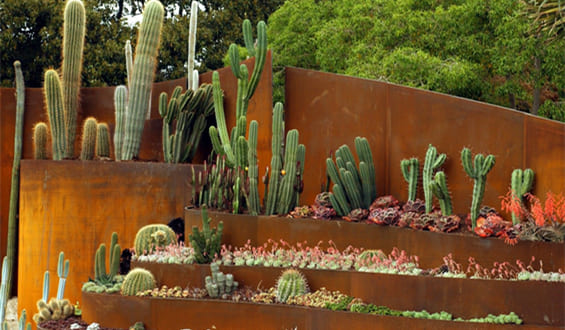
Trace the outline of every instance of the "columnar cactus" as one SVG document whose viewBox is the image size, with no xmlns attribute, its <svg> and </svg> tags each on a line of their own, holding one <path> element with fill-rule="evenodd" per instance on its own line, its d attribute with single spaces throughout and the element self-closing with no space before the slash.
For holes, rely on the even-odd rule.
<svg viewBox="0 0 565 330">
<path fill-rule="evenodd" d="M 8 256 L 4 256 L 2 264 L 2 271 L 0 289 L 0 324 L 4 322 L 7 303 L 9 293 L 7 290 L 8 278 L 10 270 L 8 262 Z"/>
<path fill-rule="evenodd" d="M 47 159 L 47 126 L 44 122 L 40 122 L 35 124 L 33 129 L 34 135 L 33 139 L 34 155 L 34 159 Z"/>
<path fill-rule="evenodd" d="M 129 272 L 124 279 L 122 286 L 122 294 L 128 296 L 135 296 L 138 292 L 155 289 L 156 285 L 155 278 L 151 272 L 145 269 L 141 268 L 135 268 Z"/>
<path fill-rule="evenodd" d="M 415 201 L 417 193 L 417 188 L 419 169 L 419 160 L 416 158 L 412 158 L 408 159 L 403 159 L 401 162 L 401 169 L 403 176 L 405 180 L 408 184 L 408 201 Z"/>
<path fill-rule="evenodd" d="M 108 125 L 105 123 L 100 123 L 97 125 L 96 142 L 96 156 L 100 158 L 110 158 L 110 138 Z"/>
<path fill-rule="evenodd" d="M 18 330 L 30 330 L 32 329 L 31 324 L 30 322 L 27 322 L 27 313 L 25 309 L 23 309 L 21 313 L 20 317 L 18 321 Z M 7 325 L 5 329 L 7 330 Z"/>
<path fill-rule="evenodd" d="M 281 173 L 282 167 L 282 146 L 284 135 L 283 107 L 282 103 L 277 102 L 273 110 L 272 124 L 271 153 L 271 174 L 268 183 L 268 187 L 265 191 L 266 199 L 265 212 L 267 215 L 271 215 L 275 213 L 276 201 L 276 197 L 279 190 L 280 177 L 279 173 Z"/>
<path fill-rule="evenodd" d="M 125 132 L 125 119 L 127 107 L 127 89 L 125 85 L 121 85 L 116 87 L 114 95 L 115 120 L 114 143 L 114 148 L 115 160 L 118 161 L 122 160 L 122 154 L 123 140 Z M 129 78 L 129 71 L 128 73 L 128 80 Z"/>
<path fill-rule="evenodd" d="M 435 171 L 445 162 L 446 158 L 445 154 L 438 154 L 436 148 L 430 144 L 427 151 L 424 166 L 422 178 L 425 200 L 426 209 L 426 213 L 430 213 L 432 211 L 433 203 L 433 195 L 431 189 L 430 183 L 433 179 Z"/>
<path fill-rule="evenodd" d="M 112 281 L 114 277 L 118 274 L 119 270 L 121 249 L 120 245 L 118 243 L 118 236 L 116 232 L 112 233 L 109 255 L 109 273 L 106 272 L 106 247 L 104 243 L 100 244 L 100 245 L 96 252 L 95 257 L 95 281 L 102 283 Z"/>
<path fill-rule="evenodd" d="M 122 156 L 123 160 L 130 160 L 138 156 L 143 129 L 145 116 L 147 112 L 156 65 L 156 61 L 160 40 L 160 36 L 164 18 L 164 9 L 161 3 L 156 0 L 152 0 L 147 2 L 144 10 L 136 49 L 135 60 L 129 94 L 128 110 L 126 114 L 126 120 L 125 133 L 122 150 Z"/>
<path fill-rule="evenodd" d="M 92 160 L 94 159 L 97 129 L 97 122 L 94 117 L 90 117 L 85 120 L 83 125 L 82 136 L 81 151 L 80 160 Z"/>
<path fill-rule="evenodd" d="M 69 260 L 64 260 L 64 252 L 61 251 L 59 255 L 57 273 L 58 271 L 59 281 L 57 293 L 57 298 L 55 299 L 61 300 L 63 299 L 66 281 L 66 280 L 68 276 L 70 263 Z"/>
<path fill-rule="evenodd" d="M 137 232 L 134 242 L 135 253 L 138 255 L 142 255 L 146 253 L 150 253 L 158 247 L 165 247 L 171 244 L 176 242 L 177 238 L 175 232 L 171 228 L 166 225 L 162 224 L 151 224 L 143 227 Z"/>
<path fill-rule="evenodd" d="M 210 266 L 211 271 L 211 275 L 205 277 L 205 287 L 207 291 L 209 296 L 213 298 L 220 297 L 226 294 L 230 294 L 238 288 L 238 282 L 234 281 L 233 274 L 225 274 L 219 271 L 219 265 L 216 263 L 211 263 Z"/>
<path fill-rule="evenodd" d="M 434 179 L 430 183 L 431 189 L 434 195 L 438 198 L 440 205 L 441 211 L 444 216 L 448 216 L 452 214 L 452 206 L 450 194 L 447 186 L 446 181 L 445 175 L 443 171 L 436 172 Z"/>
<path fill-rule="evenodd" d="M 85 36 L 85 23 L 86 19 L 84 6 L 81 0 L 68 0 L 64 12 L 63 56 L 62 71 L 63 103 L 65 118 L 66 140 L 64 153 L 66 158 L 72 158 L 74 155 L 74 144 L 76 133 L 76 127 L 78 103 L 80 89 L 83 54 L 83 48 Z"/>
<path fill-rule="evenodd" d="M 196 42 L 197 22 L 198 12 L 198 2 L 193 0 L 191 4 L 190 19 L 189 31 L 188 50 L 188 68 L 187 85 L 187 89 L 195 90 L 196 89 L 193 82 L 194 60 L 195 56 Z M 195 85 L 198 86 L 198 84 Z"/>
<path fill-rule="evenodd" d="M 495 164 L 495 157 L 492 155 L 485 156 L 481 154 L 477 154 L 474 159 L 474 163 L 471 159 L 471 151 L 467 148 L 463 148 L 461 155 L 462 164 L 465 171 L 474 181 L 473 195 L 471 209 L 471 214 L 472 228 L 476 228 L 476 221 L 479 215 L 479 211 L 481 207 L 481 203 L 483 198 L 486 184 L 486 176 Z"/>
<path fill-rule="evenodd" d="M 512 173 L 511 180 L 512 198 L 516 198 L 520 203 L 523 203 L 523 196 L 531 190 L 533 185 L 534 175 L 534 171 L 528 168 L 524 170 L 520 169 L 515 169 Z M 519 216 L 513 212 L 512 215 L 513 225 L 520 222 Z"/>
<path fill-rule="evenodd" d="M 278 302 L 284 303 L 291 297 L 302 295 L 308 293 L 309 289 L 306 280 L 302 274 L 302 273 L 297 270 L 293 269 L 286 269 L 281 275 L 277 281 L 276 297 Z"/>
<path fill-rule="evenodd" d="M 126 42 L 124 51 L 125 51 L 126 66 L 127 80 L 127 87 L 131 86 L 131 81 L 133 72 L 133 61 L 131 41 L 127 40 Z"/>
<path fill-rule="evenodd" d="M 248 147 L 248 171 L 249 189 L 247 201 L 247 205 L 250 215 L 257 215 L 261 212 L 261 207 L 258 189 L 258 175 L 257 152 L 257 143 L 258 125 L 257 121 L 253 120 L 250 124 L 249 128 Z"/>
<path fill-rule="evenodd" d="M 283 168 L 281 172 L 283 176 L 279 187 L 277 207 L 277 213 L 282 215 L 287 213 L 294 208 L 295 198 L 296 181 L 298 169 L 297 157 L 298 153 L 298 141 L 299 135 L 298 130 L 294 129 L 287 133 L 285 148 L 285 152 Z M 275 176 L 275 173 L 271 174 Z"/>
<path fill-rule="evenodd" d="M 59 160 L 63 159 L 66 148 L 65 118 L 63 104 L 63 97 L 61 83 L 58 75 L 56 71 L 52 69 L 46 71 L 44 81 L 44 90 L 51 134 L 52 148 L 52 156 L 54 160 Z"/>
<path fill-rule="evenodd" d="M 212 262 L 216 254 L 220 253 L 223 228 L 223 222 L 219 221 L 217 228 L 210 228 L 210 224 L 211 220 L 208 216 L 207 209 L 204 204 L 201 211 L 202 215 L 202 232 L 195 225 L 192 229 L 192 233 L 189 236 L 190 243 L 194 250 L 196 263 L 203 264 Z"/>
</svg>

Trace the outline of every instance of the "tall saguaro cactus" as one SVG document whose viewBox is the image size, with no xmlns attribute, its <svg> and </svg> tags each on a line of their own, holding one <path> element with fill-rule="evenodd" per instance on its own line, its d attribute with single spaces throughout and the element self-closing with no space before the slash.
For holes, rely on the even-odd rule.
<svg viewBox="0 0 565 330">
<path fill-rule="evenodd" d="M 465 171 L 474 181 L 473 195 L 471 209 L 471 220 L 473 230 L 476 226 L 476 223 L 484 194 L 486 183 L 486 176 L 495 164 L 495 157 L 492 155 L 485 156 L 481 154 L 475 155 L 474 162 L 471 159 L 471 151 L 467 148 L 463 148 L 461 155 L 462 164 Z"/>
<path fill-rule="evenodd" d="M 10 203 L 8 223 L 7 250 L 7 278 L 5 295 L 0 298 L 5 300 L 9 295 L 11 291 L 13 274 L 16 244 L 16 221 L 19 199 L 20 164 L 22 148 L 22 140 L 24 119 L 25 101 L 25 89 L 24 80 L 21 68 L 21 63 L 15 60 L 14 66 L 16 77 L 16 118 L 14 142 L 14 154 L 12 170 L 10 197 Z"/>
<path fill-rule="evenodd" d="M 122 149 L 124 136 L 125 124 L 125 119 L 127 107 L 127 89 L 125 85 L 121 85 L 116 87 L 114 94 L 115 121 L 114 142 L 114 146 L 115 160 L 118 161 L 122 160 Z"/>
<path fill-rule="evenodd" d="M 160 42 L 160 36 L 164 18 L 164 9 L 161 3 L 156 0 L 152 0 L 146 3 L 139 33 L 138 43 L 136 47 L 132 79 L 129 94 L 128 110 L 126 114 L 126 122 L 125 133 L 122 150 L 122 158 L 125 160 L 130 160 L 138 156 L 139 152 L 145 117 L 148 108 L 157 60 L 158 50 Z"/>
<path fill-rule="evenodd" d="M 425 199 L 425 209 L 426 213 L 430 213 L 432 211 L 433 203 L 432 205 L 433 196 L 430 184 L 433 179 L 434 171 L 438 169 L 446 160 L 446 154 L 438 154 L 436 148 L 430 144 L 427 151 L 424 166 L 422 179 Z"/>
<path fill-rule="evenodd" d="M 83 54 L 83 49 L 85 34 L 85 23 L 86 19 L 84 6 L 81 0 L 69 0 L 66 5 L 64 13 L 63 57 L 62 70 L 63 106 L 65 114 L 66 148 L 63 155 L 67 158 L 72 158 L 74 154 L 74 143 L 76 135 L 78 102 L 80 89 Z"/>
</svg>

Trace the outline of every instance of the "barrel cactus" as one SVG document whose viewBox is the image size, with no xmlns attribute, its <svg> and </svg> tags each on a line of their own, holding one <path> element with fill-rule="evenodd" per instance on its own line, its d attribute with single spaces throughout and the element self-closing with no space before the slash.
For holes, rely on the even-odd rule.
<svg viewBox="0 0 565 330">
<path fill-rule="evenodd" d="M 286 269 L 281 275 L 277 281 L 277 287 L 276 291 L 277 297 L 277 301 L 284 303 L 291 297 L 302 295 L 308 293 L 309 290 L 307 282 L 305 278 L 302 273 L 297 270 L 293 269 Z"/>
<path fill-rule="evenodd" d="M 176 234 L 171 228 L 166 225 L 162 224 L 151 224 L 143 227 L 138 231 L 135 238 L 134 245 L 135 251 L 137 255 L 142 255 L 146 253 L 150 253 L 158 247 L 164 247 L 176 242 Z"/>
<path fill-rule="evenodd" d="M 97 127 L 96 140 L 96 156 L 99 158 L 110 158 L 110 138 L 108 125 L 105 123 L 98 123 Z"/>
<path fill-rule="evenodd" d="M 97 129 L 97 120 L 93 117 L 88 117 L 85 121 L 83 125 L 82 136 L 81 151 L 80 160 L 92 160 L 94 159 L 96 139 Z"/>
<path fill-rule="evenodd" d="M 47 159 L 47 125 L 43 122 L 39 122 L 34 125 L 33 131 L 34 135 L 33 139 L 34 155 L 34 159 Z"/>
<path fill-rule="evenodd" d="M 140 292 L 154 289 L 156 286 L 156 282 L 154 277 L 152 273 L 146 269 L 140 268 L 135 268 L 129 272 L 124 279 L 122 286 L 122 294 L 125 295 L 133 296 Z"/>
</svg>

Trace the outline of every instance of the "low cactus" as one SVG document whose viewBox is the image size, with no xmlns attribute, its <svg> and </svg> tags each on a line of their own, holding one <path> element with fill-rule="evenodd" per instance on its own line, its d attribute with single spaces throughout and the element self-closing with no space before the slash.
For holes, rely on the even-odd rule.
<svg viewBox="0 0 565 330">
<path fill-rule="evenodd" d="M 171 244 L 176 242 L 177 238 L 175 232 L 171 228 L 166 225 L 162 224 L 151 224 L 143 227 L 137 232 L 134 243 L 135 252 L 137 255 L 141 255 L 153 252 L 157 247 L 165 247 Z"/>
<path fill-rule="evenodd" d="M 66 299 L 57 299 L 53 298 L 47 303 L 41 299 L 37 303 L 38 312 L 33 316 L 33 320 L 38 324 L 45 321 L 54 320 L 60 320 L 65 319 L 70 316 L 74 314 L 74 308 L 72 304 Z"/>
<path fill-rule="evenodd" d="M 448 216 L 452 214 L 452 206 L 450 194 L 447 185 L 444 172 L 440 171 L 436 173 L 434 179 L 430 183 L 431 189 L 434 195 L 438 198 L 440 205 L 441 211 L 443 216 Z"/>
<path fill-rule="evenodd" d="M 210 224 L 211 220 L 208 216 L 206 205 L 203 205 L 201 210 L 202 214 L 202 232 L 195 225 L 192 229 L 192 233 L 188 235 L 190 242 L 194 250 L 195 261 L 200 264 L 211 263 L 216 255 L 219 255 L 221 248 L 221 243 L 223 227 L 223 222 L 219 222 L 217 228 L 211 229 Z"/>
<path fill-rule="evenodd" d="M 109 273 L 106 272 L 106 246 L 103 242 L 96 251 L 94 260 L 95 264 L 95 275 L 93 280 L 90 280 L 83 285 L 82 290 L 86 292 L 92 292 L 101 293 L 103 292 L 112 293 L 120 291 L 123 277 L 119 274 L 121 248 L 118 242 L 118 233 L 112 233 L 109 256 Z"/>
<path fill-rule="evenodd" d="M 135 268 L 126 275 L 122 284 L 122 295 L 135 296 L 139 292 L 156 288 L 156 284 L 155 279 L 152 273 L 146 269 L 140 268 Z"/>
<path fill-rule="evenodd" d="M 205 281 L 205 287 L 207 291 L 209 296 L 213 298 L 220 297 L 230 294 L 238 288 L 238 282 L 234 281 L 233 274 L 225 274 L 219 271 L 219 265 L 216 263 L 211 263 L 210 266 L 211 272 L 211 276 L 206 276 Z"/>
<path fill-rule="evenodd" d="M 524 170 L 520 169 L 515 169 L 512 173 L 511 180 L 512 198 L 517 198 L 520 203 L 523 204 L 523 196 L 531 190 L 533 185 L 534 175 L 534 171 L 528 168 Z M 520 223 L 520 218 L 516 213 L 512 212 L 512 220 L 514 225 Z"/>
<path fill-rule="evenodd" d="M 293 269 L 286 269 L 281 275 L 277 281 L 276 298 L 278 302 L 284 303 L 291 297 L 307 294 L 309 290 L 307 282 L 305 278 L 302 273 L 297 270 Z"/>
<path fill-rule="evenodd" d="M 99 158 L 110 158 L 110 138 L 108 125 L 105 123 L 100 123 L 97 125 L 96 142 L 96 156 Z"/>
<path fill-rule="evenodd" d="M 96 139 L 97 129 L 97 120 L 93 117 L 89 117 L 84 121 L 82 133 L 82 143 L 80 159 L 83 160 L 92 160 L 94 159 Z"/>
<path fill-rule="evenodd" d="M 42 160 L 47 159 L 47 125 L 43 122 L 39 122 L 34 125 L 33 132 L 34 133 L 33 140 L 34 155 L 34 159 Z"/>
<path fill-rule="evenodd" d="M 66 281 L 69 272 L 70 262 L 69 260 L 64 260 L 64 252 L 61 251 L 59 255 L 57 272 L 58 272 L 59 281 L 56 300 L 61 300 L 63 299 Z"/>
<path fill-rule="evenodd" d="M 63 107 L 63 96 L 61 82 L 58 74 L 55 70 L 51 69 L 45 72 L 44 85 L 44 90 L 47 110 L 50 128 L 52 145 L 52 154 L 53 160 L 60 160 L 64 158 L 64 154 L 66 150 L 65 119 Z"/>
<path fill-rule="evenodd" d="M 415 201 L 417 193 L 417 188 L 419 169 L 419 160 L 416 158 L 411 158 L 409 159 L 403 159 L 401 162 L 401 168 L 403 176 L 405 180 L 408 184 L 408 201 Z"/>
<path fill-rule="evenodd" d="M 479 212 L 484 194 L 486 183 L 486 176 L 495 164 L 495 157 L 492 155 L 485 156 L 481 154 L 477 154 L 474 159 L 474 163 L 471 159 L 471 151 L 467 148 L 463 148 L 461 155 L 462 164 L 465 171 L 474 181 L 473 196 L 471 208 L 471 216 L 472 228 L 475 229 L 477 219 L 479 216 Z"/>
<path fill-rule="evenodd" d="M 125 126 L 125 120 L 127 105 L 127 94 L 128 92 L 126 86 L 122 85 L 116 87 L 114 94 L 115 123 L 114 140 L 114 152 L 116 161 L 122 161 L 122 149 L 124 136 Z M 128 72 L 128 80 L 129 78 L 129 69 Z"/>
<path fill-rule="evenodd" d="M 438 169 L 446 160 L 446 154 L 438 154 L 436 148 L 430 144 L 426 153 L 426 157 L 423 171 L 422 180 L 424 192 L 425 202 L 425 209 L 426 213 L 431 213 L 433 206 L 433 195 L 430 183 L 433 179 L 434 175 L 434 171 Z"/>
</svg>

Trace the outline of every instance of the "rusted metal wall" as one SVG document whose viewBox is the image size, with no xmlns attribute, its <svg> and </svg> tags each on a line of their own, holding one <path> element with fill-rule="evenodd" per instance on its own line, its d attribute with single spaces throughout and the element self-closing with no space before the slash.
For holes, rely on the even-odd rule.
<svg viewBox="0 0 565 330">
<path fill-rule="evenodd" d="M 467 213 L 471 203 L 473 183 L 461 166 L 460 153 L 463 147 L 469 147 L 473 153 L 492 154 L 496 156 L 496 164 L 487 177 L 487 185 L 483 204 L 500 209 L 500 197 L 508 192 L 512 169 L 531 167 L 536 173 L 533 193 L 543 198 L 548 191 L 556 193 L 563 192 L 565 185 L 565 124 L 533 116 L 506 108 L 442 94 L 370 80 L 295 68 L 286 68 L 286 125 L 288 129 L 297 128 L 307 149 L 305 167 L 303 203 L 311 203 L 325 180 L 325 160 L 331 152 L 346 142 L 352 149 L 355 136 L 366 136 L 371 144 L 376 167 L 378 195 L 392 194 L 401 200 L 407 199 L 407 185 L 401 174 L 400 161 L 405 158 L 419 157 L 422 169 L 428 145 L 433 144 L 439 152 L 447 154 L 447 160 L 443 166 L 453 198 L 454 210 L 458 213 Z M 423 193 L 420 183 L 418 196 L 422 199 Z"/>
</svg>

